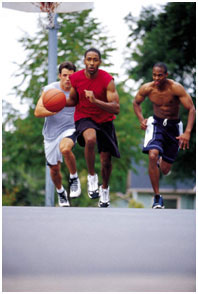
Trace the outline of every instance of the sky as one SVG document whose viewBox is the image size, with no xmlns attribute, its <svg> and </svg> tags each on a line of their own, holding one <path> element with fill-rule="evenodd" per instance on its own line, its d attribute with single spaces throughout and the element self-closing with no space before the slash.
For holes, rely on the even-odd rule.
<svg viewBox="0 0 198 294">
<path fill-rule="evenodd" d="M 16 80 L 13 76 L 17 69 L 16 63 L 24 61 L 25 53 L 18 40 L 26 31 L 32 37 L 37 30 L 37 25 L 39 13 L 23 12 L 0 7 L 0 24 L 1 52 L 0 56 L 1 68 L 1 92 L 2 98 L 10 102 L 17 109 L 21 111 L 21 113 L 26 113 L 29 105 L 21 105 L 18 98 L 14 95 L 10 95 L 13 84 L 16 85 Z M 153 1 L 146 1 L 142 0 L 138 1 L 128 1 L 124 0 L 120 1 L 108 0 L 107 1 L 95 0 L 92 15 L 98 19 L 106 28 L 109 37 L 115 40 L 115 45 L 118 49 L 113 55 L 111 60 L 115 65 L 107 71 L 118 73 L 120 79 L 124 78 L 124 71 L 122 66 L 124 59 L 123 53 L 125 48 L 128 34 L 128 28 L 123 19 L 130 11 L 133 16 L 137 17 L 143 7 L 147 7 L 151 5 L 158 9 L 162 5 L 166 4 L 168 2 L 163 0 Z"/>
</svg>

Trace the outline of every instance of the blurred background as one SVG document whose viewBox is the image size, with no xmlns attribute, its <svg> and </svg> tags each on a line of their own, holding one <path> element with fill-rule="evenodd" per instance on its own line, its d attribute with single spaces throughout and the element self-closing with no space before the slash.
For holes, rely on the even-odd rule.
<svg viewBox="0 0 198 294">
<path fill-rule="evenodd" d="M 60 26 L 58 33 L 58 52 L 57 61 L 58 65 L 67 60 L 71 61 L 76 64 L 78 70 L 83 68 L 83 57 L 85 50 L 91 47 L 97 47 L 102 53 L 102 68 L 113 75 L 120 98 L 121 110 L 115 121 L 116 131 L 121 155 L 121 159 L 113 159 L 113 168 L 110 185 L 111 189 L 111 207 L 151 208 L 153 194 L 147 170 L 148 162 L 148 157 L 141 152 L 144 133 L 139 127 L 139 123 L 133 111 L 132 102 L 135 95 L 141 84 L 152 80 L 152 67 L 156 62 L 161 61 L 167 64 L 169 77 L 182 84 L 191 96 L 195 105 L 196 85 L 196 2 L 168 2 L 164 1 L 152 2 L 148 6 L 148 1 L 120 6 L 109 0 L 106 7 L 96 0 L 93 10 L 89 10 L 67 14 L 62 13 L 58 15 L 58 22 Z M 3 91 L 2 104 L 2 198 L 3 206 L 45 206 L 45 158 L 43 148 L 42 130 L 44 119 L 35 118 L 34 113 L 35 106 L 40 96 L 43 86 L 47 85 L 48 67 L 48 31 L 46 27 L 48 20 L 45 14 L 28 13 L 13 11 L 1 8 L 1 34 L 3 55 L 1 53 L 2 74 L 1 78 Z M 196 179 L 196 129 L 194 124 L 190 144 L 190 149 L 186 151 L 181 150 L 170 175 L 160 179 L 161 193 L 164 198 L 166 208 L 195 209 L 196 199 L 195 183 Z M 74 150 L 77 160 L 77 166 L 82 186 L 82 194 L 80 198 L 72 201 L 72 206 L 97 206 L 97 201 L 90 200 L 87 195 L 87 170 L 84 158 L 84 149 L 77 145 Z M 144 116 L 147 117 L 152 114 L 152 106 L 148 99 L 142 104 Z M 68 169 L 62 164 L 63 185 L 68 188 Z M 187 119 L 187 111 L 181 106 L 180 115 L 185 127 Z M 96 170 L 101 182 L 99 155 L 96 159 Z M 21 28 L 17 27 L 20 22 Z"/>
</svg>

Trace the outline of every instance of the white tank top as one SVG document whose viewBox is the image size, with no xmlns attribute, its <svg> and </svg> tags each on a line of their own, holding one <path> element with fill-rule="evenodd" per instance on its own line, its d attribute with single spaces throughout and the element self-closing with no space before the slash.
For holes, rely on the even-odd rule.
<svg viewBox="0 0 198 294">
<path fill-rule="evenodd" d="M 56 114 L 51 116 L 45 117 L 45 120 L 42 132 L 43 135 L 45 140 L 52 141 L 50 140 L 55 140 L 60 134 L 69 129 L 75 129 L 74 116 L 75 107 L 64 107 L 63 109 Z M 60 86 L 60 82 L 54 82 L 44 87 L 44 92 L 48 91 L 47 90 L 55 88 L 60 90 L 67 96 L 65 97 L 69 97 L 69 92 L 62 90 Z"/>
</svg>

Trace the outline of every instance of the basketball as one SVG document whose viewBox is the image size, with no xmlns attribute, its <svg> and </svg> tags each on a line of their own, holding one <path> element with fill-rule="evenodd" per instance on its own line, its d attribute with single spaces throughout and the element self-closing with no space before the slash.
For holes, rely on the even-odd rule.
<svg viewBox="0 0 198 294">
<path fill-rule="evenodd" d="M 43 104 L 46 109 L 52 112 L 57 112 L 64 108 L 66 105 L 66 98 L 65 94 L 61 91 L 57 89 L 51 89 L 45 92 L 44 91 L 43 100 Z"/>
</svg>

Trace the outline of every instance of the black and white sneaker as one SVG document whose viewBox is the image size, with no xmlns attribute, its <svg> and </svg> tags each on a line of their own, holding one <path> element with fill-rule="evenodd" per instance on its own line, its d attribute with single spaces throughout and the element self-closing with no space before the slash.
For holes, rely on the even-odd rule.
<svg viewBox="0 0 198 294">
<path fill-rule="evenodd" d="M 96 173 L 94 176 L 88 175 L 87 179 L 88 181 L 87 183 L 88 187 L 88 194 L 89 198 L 94 199 L 99 198 L 98 182 L 98 177 Z"/>
<path fill-rule="evenodd" d="M 154 196 L 154 201 L 152 207 L 154 209 L 164 209 L 164 205 L 163 198 L 161 195 L 157 194 Z"/>
<path fill-rule="evenodd" d="M 69 207 L 70 205 L 67 195 L 67 193 L 65 190 L 61 193 L 58 193 L 58 202 L 60 207 Z"/>
<path fill-rule="evenodd" d="M 81 192 L 81 188 L 80 181 L 78 177 L 74 178 L 73 179 L 71 178 L 69 179 L 70 193 L 70 198 L 76 198 L 80 196 Z"/>
<path fill-rule="evenodd" d="M 109 186 L 107 189 L 103 189 L 101 185 L 99 191 L 100 199 L 98 205 L 100 207 L 109 207 L 110 203 L 109 188 Z"/>
</svg>

